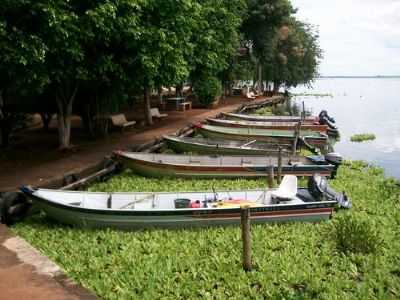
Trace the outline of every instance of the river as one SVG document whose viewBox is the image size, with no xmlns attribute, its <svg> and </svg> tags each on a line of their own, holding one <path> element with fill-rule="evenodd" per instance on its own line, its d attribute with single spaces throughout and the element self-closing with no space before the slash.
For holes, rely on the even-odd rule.
<svg viewBox="0 0 400 300">
<path fill-rule="evenodd" d="M 400 78 L 323 78 L 316 80 L 311 89 L 303 86 L 292 89 L 290 93 L 303 94 L 329 94 L 329 96 L 296 96 L 295 101 L 300 104 L 304 101 L 306 110 L 310 110 L 317 115 L 322 109 L 327 110 L 330 116 L 334 117 L 340 130 L 340 141 L 335 144 L 335 151 L 340 153 L 347 159 L 365 160 L 384 168 L 387 175 L 400 178 Z M 372 133 L 376 135 L 376 140 L 357 143 L 349 141 L 352 135 L 362 133 Z"/>
</svg>

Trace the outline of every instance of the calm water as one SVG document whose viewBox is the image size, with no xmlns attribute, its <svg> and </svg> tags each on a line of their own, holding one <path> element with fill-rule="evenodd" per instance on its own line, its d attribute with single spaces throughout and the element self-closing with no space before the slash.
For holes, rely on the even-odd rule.
<svg viewBox="0 0 400 300">
<path fill-rule="evenodd" d="M 400 178 L 400 78 L 347 78 L 345 79 L 320 79 L 315 82 L 312 89 L 300 87 L 290 91 L 294 93 L 329 93 L 333 97 L 298 96 L 295 101 L 299 103 L 304 101 L 306 108 L 312 110 L 313 114 L 318 114 L 322 109 L 326 109 L 330 115 L 334 117 L 341 133 L 341 139 L 334 147 L 336 151 L 342 154 L 345 158 L 366 160 L 384 168 L 387 174 L 395 177 Z M 350 136 L 362 133 L 372 133 L 376 135 L 376 140 L 359 143 L 350 142 Z"/>
</svg>

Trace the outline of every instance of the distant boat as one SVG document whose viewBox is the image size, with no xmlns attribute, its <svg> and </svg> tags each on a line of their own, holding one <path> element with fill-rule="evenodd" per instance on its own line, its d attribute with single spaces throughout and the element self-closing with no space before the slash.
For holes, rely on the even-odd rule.
<svg viewBox="0 0 400 300">
<path fill-rule="evenodd" d="M 250 206 L 251 221 L 255 223 L 269 222 L 314 221 L 326 220 L 330 218 L 334 208 L 345 196 L 332 191 L 328 193 L 322 192 L 326 187 L 323 180 L 313 180 L 310 189 L 298 189 L 296 177 L 286 177 L 278 190 L 255 190 L 204 192 L 161 192 L 157 193 L 147 192 L 140 193 L 61 191 L 62 190 L 37 189 L 29 187 L 22 187 L 21 191 L 40 209 L 50 218 L 62 223 L 76 226 L 100 228 L 109 227 L 123 229 L 130 229 L 152 227 L 172 227 L 222 225 L 240 223 L 241 204 Z"/>
<path fill-rule="evenodd" d="M 303 121 L 301 117 L 297 116 L 274 116 L 252 115 L 246 114 L 226 113 L 222 113 L 222 114 L 226 119 L 241 120 L 251 121 L 270 122 L 297 122 L 301 121 L 304 124 L 318 124 L 318 118 L 316 117 L 306 117 Z"/>
<path fill-rule="evenodd" d="M 178 153 L 191 152 L 189 153 L 208 154 L 241 155 L 278 155 L 278 148 L 280 145 L 282 155 L 288 155 L 292 153 L 292 145 L 286 144 L 288 145 L 280 144 L 281 145 L 258 142 L 256 140 L 248 141 L 226 140 L 218 140 L 199 137 L 189 137 L 163 136 L 164 140 L 169 147 Z"/>
<path fill-rule="evenodd" d="M 278 172 L 278 157 L 248 156 L 216 156 L 194 155 L 178 155 L 135 152 L 114 151 L 117 160 L 140 175 L 150 177 L 172 177 L 195 178 L 220 178 L 267 177 L 270 166 L 274 167 L 274 175 Z M 335 166 L 329 163 L 322 156 L 312 157 L 307 157 L 298 156 L 294 157 L 282 157 L 282 175 L 289 174 L 299 176 L 311 176 L 317 172 L 328 177 L 335 170 Z"/>
<path fill-rule="evenodd" d="M 298 122 L 274 122 L 256 121 L 234 120 L 207 118 L 207 122 L 212 125 L 229 127 L 244 128 L 256 128 L 260 129 L 281 130 L 295 130 L 298 125 Z M 328 129 L 328 125 L 310 124 L 301 124 L 299 129 L 303 130 L 322 133 L 326 134 Z"/>
<path fill-rule="evenodd" d="M 237 128 L 218 126 L 209 125 L 198 123 L 194 125 L 197 132 L 205 137 L 219 139 L 242 140 L 254 140 L 272 143 L 281 143 L 288 144 L 293 143 L 296 138 L 295 130 L 275 130 L 252 128 Z M 299 137 L 309 145 L 316 147 L 323 147 L 327 145 L 328 141 L 327 135 L 316 132 L 300 130 Z"/>
</svg>

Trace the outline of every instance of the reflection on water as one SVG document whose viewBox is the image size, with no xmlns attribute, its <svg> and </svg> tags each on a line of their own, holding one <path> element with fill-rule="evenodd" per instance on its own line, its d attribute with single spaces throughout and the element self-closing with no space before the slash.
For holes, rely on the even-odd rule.
<svg viewBox="0 0 400 300">
<path fill-rule="evenodd" d="M 327 110 L 330 115 L 334 117 L 340 130 L 341 138 L 335 145 L 335 150 L 341 153 L 345 158 L 366 160 L 385 168 L 387 174 L 400 178 L 400 78 L 331 78 L 317 80 L 311 90 L 304 87 L 300 87 L 292 90 L 293 93 L 303 93 L 328 94 L 334 97 L 299 96 L 294 99 L 299 105 L 304 101 L 307 110 L 311 110 L 316 115 L 323 109 Z M 350 136 L 362 133 L 372 133 L 376 135 L 376 140 L 359 143 L 350 142 Z"/>
</svg>

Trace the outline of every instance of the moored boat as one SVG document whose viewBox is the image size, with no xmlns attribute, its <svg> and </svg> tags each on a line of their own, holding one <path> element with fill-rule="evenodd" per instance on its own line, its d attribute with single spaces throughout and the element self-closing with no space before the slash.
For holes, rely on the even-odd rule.
<svg viewBox="0 0 400 300">
<path fill-rule="evenodd" d="M 297 137 L 295 131 L 296 130 L 275 130 L 252 128 L 238 128 L 217 126 L 198 123 L 194 125 L 196 131 L 205 137 L 217 139 L 246 140 L 254 140 L 273 143 L 282 143 L 289 144 L 294 142 Z M 315 147 L 323 147 L 327 145 L 328 141 L 327 135 L 317 132 L 300 130 L 298 137 L 303 140 L 308 144 Z"/>
<path fill-rule="evenodd" d="M 126 193 L 114 192 L 110 193 L 96 192 L 65 191 L 24 187 L 20 189 L 28 198 L 50 218 L 62 223 L 76 226 L 101 228 L 108 227 L 123 229 L 129 229 L 149 227 L 172 227 L 222 225 L 239 223 L 241 206 L 246 205 L 250 207 L 251 220 L 255 223 L 269 222 L 314 221 L 326 220 L 331 217 L 334 208 L 345 196 L 335 192 L 325 195 L 322 185 L 314 179 L 309 189 L 297 189 L 297 177 L 286 177 L 278 190 L 258 190 L 203 192 Z"/>
<path fill-rule="evenodd" d="M 167 145 L 177 153 L 183 153 L 188 152 L 202 154 L 246 155 L 278 155 L 279 151 L 277 147 L 281 147 L 281 151 L 282 155 L 289 155 L 292 151 L 292 145 L 276 144 L 272 144 L 255 141 L 257 140 L 248 141 L 226 140 L 218 140 L 199 137 L 189 137 L 165 136 L 163 138 Z"/>
<path fill-rule="evenodd" d="M 278 173 L 278 158 L 273 156 L 221 156 L 191 155 L 182 155 L 164 154 L 133 152 L 114 151 L 116 159 L 124 165 L 142 176 L 155 177 L 172 177 L 195 178 L 215 178 L 266 177 L 271 165 L 274 169 L 274 174 Z M 299 176 L 311 176 L 317 172 L 325 176 L 330 176 L 332 172 L 336 170 L 337 166 L 329 163 L 325 160 L 323 156 L 311 157 L 295 156 L 297 157 L 287 157 L 283 156 L 281 170 L 283 175 L 289 174 Z"/>
<path fill-rule="evenodd" d="M 299 123 L 299 122 L 272 122 L 256 121 L 234 120 L 221 119 L 207 118 L 207 122 L 212 125 L 229 127 L 246 128 L 270 129 L 273 130 L 295 130 Z M 303 124 L 300 122 L 300 130 L 304 130 L 314 132 L 318 132 L 326 134 L 328 129 L 328 125 L 312 124 L 306 124 L 308 123 Z"/>
<path fill-rule="evenodd" d="M 303 119 L 299 116 L 274 116 L 252 115 L 246 114 L 226 113 L 222 113 L 222 114 L 226 119 L 237 120 L 253 121 L 268 122 L 297 122 L 301 121 L 304 124 L 318 124 L 318 118 L 316 117 L 307 117 Z"/>
</svg>

